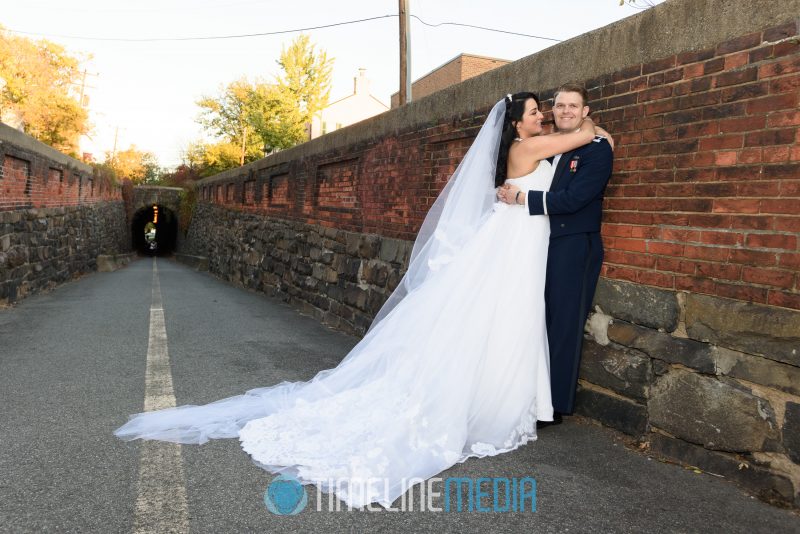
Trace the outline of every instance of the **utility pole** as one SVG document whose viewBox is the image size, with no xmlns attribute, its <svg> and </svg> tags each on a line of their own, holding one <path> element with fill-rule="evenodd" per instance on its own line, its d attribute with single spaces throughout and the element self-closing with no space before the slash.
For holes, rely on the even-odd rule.
<svg viewBox="0 0 800 534">
<path fill-rule="evenodd" d="M 246 146 L 247 130 L 247 126 L 245 125 L 243 129 L 242 145 L 241 148 L 240 166 L 244 166 L 245 156 Z"/>
<path fill-rule="evenodd" d="M 82 106 L 84 106 L 84 95 L 86 82 L 87 70 L 85 67 L 82 74 L 82 79 L 80 92 L 79 103 Z"/>
<path fill-rule="evenodd" d="M 400 77 L 399 100 L 399 105 L 402 105 L 412 100 L 411 82 L 410 38 L 410 21 L 409 0 L 399 0 L 400 59 Z"/>
<path fill-rule="evenodd" d="M 118 125 L 115 129 L 115 134 L 113 147 L 112 152 L 112 156 L 111 158 L 113 162 L 114 160 L 116 155 L 117 147 L 118 134 L 119 130 L 119 126 Z"/>
<path fill-rule="evenodd" d="M 89 73 L 85 67 L 82 73 L 80 87 L 79 103 L 83 108 L 87 107 L 88 102 L 85 100 L 88 100 L 85 95 L 85 90 L 87 87 L 92 89 L 96 89 L 96 87 L 86 85 L 86 76 L 99 76 L 99 73 Z M 70 82 L 74 85 L 78 85 L 76 82 Z"/>
</svg>

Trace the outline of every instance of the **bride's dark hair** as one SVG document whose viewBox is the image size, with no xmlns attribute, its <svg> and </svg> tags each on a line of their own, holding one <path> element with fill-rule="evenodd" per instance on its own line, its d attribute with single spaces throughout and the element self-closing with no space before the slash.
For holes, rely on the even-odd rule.
<svg viewBox="0 0 800 534">
<path fill-rule="evenodd" d="M 540 108 L 540 103 L 538 98 L 533 92 L 519 92 L 505 98 L 505 103 L 506 107 L 496 168 L 495 183 L 495 187 L 502 186 L 507 177 L 508 158 L 510 146 L 518 135 L 516 129 L 516 123 L 522 119 L 525 109 L 526 102 L 530 99 L 534 99 Z"/>
</svg>

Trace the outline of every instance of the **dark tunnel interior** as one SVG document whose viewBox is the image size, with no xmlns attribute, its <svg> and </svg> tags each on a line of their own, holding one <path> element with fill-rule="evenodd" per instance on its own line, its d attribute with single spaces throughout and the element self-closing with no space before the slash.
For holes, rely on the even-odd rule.
<svg viewBox="0 0 800 534">
<path fill-rule="evenodd" d="M 178 224 L 177 217 L 173 211 L 160 205 L 153 205 L 139 210 L 134 214 L 132 222 L 132 241 L 133 247 L 140 255 L 159 256 L 171 255 L 176 247 Z"/>
</svg>

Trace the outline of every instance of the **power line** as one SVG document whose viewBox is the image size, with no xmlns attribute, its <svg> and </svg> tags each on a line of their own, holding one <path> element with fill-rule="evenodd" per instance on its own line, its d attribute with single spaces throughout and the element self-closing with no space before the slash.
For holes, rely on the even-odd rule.
<svg viewBox="0 0 800 534">
<path fill-rule="evenodd" d="M 117 38 L 89 37 L 62 35 L 48 35 L 52 37 L 100 41 L 144 42 L 185 41 L 233 39 L 242 38 L 257 37 L 299 32 L 333 27 L 364 22 L 398 16 L 396 15 L 385 15 L 380 16 L 318 26 L 304 28 L 247 34 L 216 36 L 183 37 L 167 38 Z M 40 33 L 8 30 L 12 32 L 33 35 L 46 35 Z"/>
<path fill-rule="evenodd" d="M 397 14 L 386 15 L 310 27 L 246 34 L 214 36 L 181 37 L 163 38 L 125 38 L 91 37 L 68 35 L 48 34 L 9 29 L 5 31 L 19 34 L 58 38 L 97 41 L 132 42 L 156 42 L 181 41 L 219 40 L 258 37 L 301 32 L 354 24 L 389 18 L 396 18 Z M 462 23 L 450 22 L 444 22 L 435 24 L 426 22 L 416 15 L 409 15 L 428 27 L 453 26 L 464 27 L 531 38 L 560 42 L 563 40 L 552 38 L 515 32 Z"/>
<path fill-rule="evenodd" d="M 436 27 L 449 25 L 450 26 L 457 26 L 477 29 L 526 37 L 552 41 L 557 42 L 562 42 L 562 40 L 553 38 L 534 35 L 515 32 L 504 30 L 496 29 L 475 25 L 451 22 L 444 22 L 436 24 L 427 23 L 417 16 L 412 14 L 410 16 L 425 25 L 431 27 Z"/>
</svg>

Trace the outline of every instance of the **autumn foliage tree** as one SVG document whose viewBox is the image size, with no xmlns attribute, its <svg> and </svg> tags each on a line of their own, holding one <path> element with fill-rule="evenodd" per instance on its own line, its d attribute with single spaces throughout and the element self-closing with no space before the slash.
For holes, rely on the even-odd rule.
<svg viewBox="0 0 800 534">
<path fill-rule="evenodd" d="M 114 153 L 107 153 L 105 162 L 102 166 L 112 170 L 117 178 L 123 180 L 129 180 L 136 184 L 140 184 L 155 183 L 159 181 L 161 173 L 156 156 L 149 152 L 138 150 L 135 145 L 131 145 L 128 149 Z"/>
<path fill-rule="evenodd" d="M 61 45 L 45 40 L 36 41 L 12 35 L 0 26 L 0 117 L 4 121 L 17 122 L 27 134 L 65 153 L 77 156 L 79 137 L 89 131 L 88 114 L 74 95 L 74 88 L 80 77 L 80 60 L 67 52 Z"/>
</svg>

